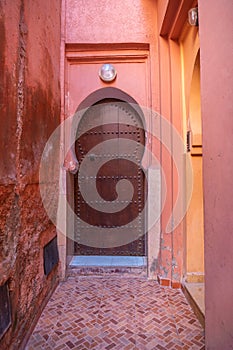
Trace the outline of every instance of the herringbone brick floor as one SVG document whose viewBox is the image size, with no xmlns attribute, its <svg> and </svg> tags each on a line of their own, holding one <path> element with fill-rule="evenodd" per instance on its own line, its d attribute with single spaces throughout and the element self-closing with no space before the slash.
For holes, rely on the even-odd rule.
<svg viewBox="0 0 233 350">
<path fill-rule="evenodd" d="M 187 302 L 181 291 L 162 287 L 155 281 L 149 281 L 141 277 L 122 277 L 114 276 L 91 276 L 69 277 L 67 281 L 60 284 L 44 310 L 32 335 L 26 347 L 27 350 L 82 350 L 87 349 L 128 350 L 135 349 L 145 350 L 157 349 L 161 350 L 166 349 L 204 349 L 204 339 L 203 330 Z"/>
</svg>

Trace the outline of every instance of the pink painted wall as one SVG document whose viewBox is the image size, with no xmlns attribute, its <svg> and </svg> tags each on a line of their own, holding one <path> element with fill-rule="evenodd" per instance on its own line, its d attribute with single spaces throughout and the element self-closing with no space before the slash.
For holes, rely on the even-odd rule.
<svg viewBox="0 0 233 350">
<path fill-rule="evenodd" d="M 180 60 L 179 45 L 174 42 L 169 46 L 167 42 L 158 35 L 160 24 L 166 12 L 167 1 L 162 1 L 163 5 L 159 7 L 159 18 L 157 12 L 157 3 L 153 0 L 122 0 L 118 1 L 112 0 L 64 0 L 65 16 L 65 26 L 64 35 L 66 44 L 101 44 L 142 43 L 149 43 L 149 58 L 143 63 L 125 61 L 114 62 L 118 72 L 117 78 L 111 85 L 124 91 L 130 95 L 143 106 L 150 107 L 155 111 L 161 113 L 165 119 L 173 123 L 180 132 L 182 127 L 181 116 L 180 89 L 176 88 L 181 82 Z M 161 219 L 162 224 L 161 255 L 155 262 L 154 278 L 159 272 L 162 278 L 166 279 L 175 286 L 179 286 L 182 275 L 182 246 L 183 228 L 181 224 L 173 233 L 166 233 L 165 230 L 172 211 L 172 201 L 177 199 L 178 177 L 175 167 L 171 164 L 171 156 L 164 146 L 162 151 L 158 140 L 152 144 L 153 151 L 159 159 L 162 153 L 162 166 L 165 172 L 167 186 L 166 203 Z M 98 70 L 102 62 L 92 61 L 77 63 L 73 60 L 67 66 L 65 79 L 66 115 L 72 115 L 81 101 L 92 92 L 106 85 L 98 78 Z M 89 56 L 97 56 L 97 51 L 88 52 Z M 111 51 L 108 47 L 101 55 L 106 55 Z M 175 59 L 170 61 L 170 51 Z M 167 142 L 171 141 L 171 136 L 167 135 Z M 68 45 L 67 50 L 67 58 L 70 54 Z M 123 56 L 124 51 L 117 51 Z M 136 48 L 132 54 L 138 53 Z M 85 46 L 81 51 L 85 52 Z M 171 80 L 171 69 L 173 76 Z M 69 188 L 70 193 L 73 188 Z"/>
<path fill-rule="evenodd" d="M 204 212 L 205 240 L 206 304 L 206 349 L 217 350 L 222 349 L 227 350 L 233 348 L 233 217 L 232 213 L 233 203 L 233 163 L 232 159 L 233 141 L 233 104 L 232 100 L 233 88 L 233 2 L 228 0 L 219 1 L 215 0 L 210 3 L 206 1 L 199 1 L 200 24 L 201 82 L 201 94 L 203 129 L 203 161 L 204 183 Z"/>
<path fill-rule="evenodd" d="M 42 307 L 58 282 L 58 267 L 54 269 L 48 277 L 44 276 L 43 261 L 43 246 L 56 235 L 55 227 L 51 224 L 42 204 L 39 190 L 38 177 L 41 155 L 49 136 L 59 123 L 60 115 L 59 61 L 60 55 L 60 1 L 32 0 L 24 1 L 20 0 L 0 2 L 0 39 L 1 51 L 0 72 L 1 76 L 0 99 L 0 152 L 1 156 L 0 179 L 0 201 L 1 205 L 0 226 L 0 285 L 8 282 L 10 294 L 12 313 L 12 325 L 0 341 L 0 349 L 19 348 L 19 345 L 32 325 L 35 318 L 39 316 Z"/>
<path fill-rule="evenodd" d="M 157 21 L 156 6 L 154 0 L 122 0 L 118 1 L 112 0 L 64 0 L 64 14 L 65 18 L 64 25 L 64 35 L 66 44 L 73 43 L 85 44 L 90 43 L 106 43 L 150 43 L 150 53 L 151 57 L 158 57 Z M 158 111 L 159 105 L 158 82 L 159 78 L 158 66 L 155 60 L 150 60 L 150 74 L 148 70 L 147 75 L 151 74 L 150 78 L 153 83 L 151 88 L 152 100 L 152 108 Z M 89 93 L 93 92 L 96 88 L 89 79 L 85 79 L 85 74 L 79 83 L 85 85 L 85 89 L 89 83 Z M 92 68 L 90 65 L 89 70 L 89 75 Z M 127 90 L 127 83 L 125 85 Z"/>
<path fill-rule="evenodd" d="M 160 106 L 159 111 L 163 118 L 167 120 L 178 131 L 182 138 L 182 94 L 181 83 L 181 62 L 180 47 L 178 41 L 170 40 L 172 27 L 182 26 L 184 24 L 179 24 L 179 19 L 174 23 L 175 19 L 179 17 L 178 10 L 179 6 L 172 1 L 157 0 L 158 32 L 160 34 L 166 22 L 166 33 L 159 37 L 158 64 L 160 72 L 159 86 L 160 100 Z M 167 224 L 180 192 L 181 174 L 180 169 L 177 171 L 173 158 L 175 154 L 174 139 L 172 135 L 173 131 L 171 126 L 171 131 L 170 135 L 165 134 L 164 130 L 161 130 L 163 136 L 163 140 L 166 140 L 166 144 L 173 148 L 173 152 L 168 152 L 166 146 L 161 148 L 161 162 L 165 173 L 167 189 L 166 190 L 166 202 L 161 217 L 161 241 L 160 264 L 159 278 L 161 284 L 171 286 L 175 288 L 180 287 L 182 278 L 183 262 L 183 233 L 184 227 L 182 222 L 174 229 L 170 232 L 167 231 Z M 179 153 L 177 155 L 181 164 L 183 154 Z M 180 206 L 178 211 L 182 212 L 182 206 Z"/>
<path fill-rule="evenodd" d="M 159 94 L 158 45 L 157 26 L 156 3 L 152 0 L 84 0 L 64 0 L 66 14 L 65 27 L 66 60 L 65 79 L 65 116 L 73 115 L 78 106 L 88 95 L 101 88 L 111 86 L 122 90 L 132 97 L 143 107 L 152 107 L 155 111 L 159 111 Z M 103 83 L 98 76 L 98 72 L 102 64 L 109 61 L 117 68 L 117 79 L 110 84 Z M 159 142 L 154 149 L 159 159 L 160 153 Z M 153 273 L 155 278 L 159 261 L 155 261 Z M 142 50 L 140 43 L 147 44 L 148 48 Z M 74 191 L 71 184 L 68 188 L 69 195 Z M 75 45 L 72 46 L 68 44 L 77 44 L 75 53 Z M 143 53 L 146 57 L 140 57 Z M 150 115 L 148 112 L 148 120 Z"/>
<path fill-rule="evenodd" d="M 65 0 L 66 6 L 66 42 L 71 43 L 85 43 L 138 42 L 151 42 L 156 32 L 155 11 L 154 0 L 126 0 L 122 1 L 108 0 Z"/>
</svg>

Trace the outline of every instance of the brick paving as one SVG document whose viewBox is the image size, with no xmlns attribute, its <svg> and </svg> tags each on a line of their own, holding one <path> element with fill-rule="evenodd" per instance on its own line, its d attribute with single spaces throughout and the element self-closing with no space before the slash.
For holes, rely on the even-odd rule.
<svg viewBox="0 0 233 350">
<path fill-rule="evenodd" d="M 204 332 L 181 291 L 162 287 L 155 281 L 148 281 L 142 277 L 112 276 L 82 276 L 70 277 L 59 285 L 43 312 L 26 347 L 26 350 L 71 350 L 100 349 L 127 350 L 178 349 L 204 349 Z"/>
</svg>

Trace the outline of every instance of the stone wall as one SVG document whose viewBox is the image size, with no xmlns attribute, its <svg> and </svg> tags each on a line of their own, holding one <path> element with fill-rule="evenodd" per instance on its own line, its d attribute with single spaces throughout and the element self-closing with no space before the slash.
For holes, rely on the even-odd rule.
<svg viewBox="0 0 233 350">
<path fill-rule="evenodd" d="M 47 140 L 60 121 L 60 73 L 59 69 L 60 49 L 60 1 L 32 0 L 25 1 L 21 0 L 7 1 L 2 0 L 0 4 L 0 82 L 0 116 L 1 120 L 0 135 L 0 152 L 1 156 L 0 179 L 0 286 L 7 283 L 10 295 L 11 309 L 11 325 L 0 340 L 0 349 L 18 349 L 21 341 L 30 330 L 30 327 L 39 315 L 42 307 L 51 294 L 58 281 L 58 267 L 57 265 L 47 277 L 44 273 L 43 258 L 43 248 L 56 234 L 56 229 L 50 221 L 45 211 L 40 197 L 39 184 L 39 168 L 41 156 Z"/>
</svg>

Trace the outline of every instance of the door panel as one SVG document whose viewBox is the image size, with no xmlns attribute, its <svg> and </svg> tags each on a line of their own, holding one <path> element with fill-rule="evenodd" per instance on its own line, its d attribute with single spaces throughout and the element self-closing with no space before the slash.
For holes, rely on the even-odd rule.
<svg viewBox="0 0 233 350">
<path fill-rule="evenodd" d="M 75 211 L 76 215 L 75 226 L 75 254 L 80 255 L 130 255 L 141 256 L 145 255 L 145 223 L 143 210 L 145 199 L 145 177 L 140 165 L 143 154 L 143 146 L 145 142 L 145 135 L 141 119 L 135 110 L 128 104 L 115 100 L 104 100 L 87 110 L 80 121 L 75 149 L 77 158 L 80 164 L 80 170 L 75 176 Z M 87 236 L 90 237 L 89 244 L 84 244 Z M 106 231 L 104 235 L 97 233 L 102 230 Z"/>
</svg>

